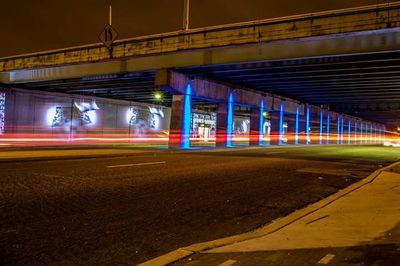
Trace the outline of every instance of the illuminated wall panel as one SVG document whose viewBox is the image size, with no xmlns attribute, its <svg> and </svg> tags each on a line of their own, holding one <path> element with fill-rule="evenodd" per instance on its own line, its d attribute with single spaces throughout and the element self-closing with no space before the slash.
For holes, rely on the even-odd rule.
<svg viewBox="0 0 400 266">
<path fill-rule="evenodd" d="M 124 142 L 139 141 L 146 142 L 161 139 L 167 140 L 170 123 L 170 108 L 126 101 L 101 98 L 54 93 L 50 93 L 14 89 L 9 90 L 13 103 L 7 112 L 7 120 L 5 126 L 10 138 L 33 141 L 36 139 L 43 142 L 45 139 L 52 142 L 61 141 L 120 141 Z"/>
</svg>

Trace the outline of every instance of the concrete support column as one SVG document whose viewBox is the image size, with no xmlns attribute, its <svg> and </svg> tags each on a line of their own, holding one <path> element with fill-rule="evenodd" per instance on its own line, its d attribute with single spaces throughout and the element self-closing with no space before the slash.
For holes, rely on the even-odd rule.
<svg viewBox="0 0 400 266">
<path fill-rule="evenodd" d="M 336 144 L 340 144 L 341 136 L 341 119 L 340 115 L 337 116 L 336 133 Z"/>
<path fill-rule="evenodd" d="M 218 104 L 217 111 L 216 135 L 216 147 L 232 147 L 233 126 L 234 104 L 234 97 L 232 91 L 228 97 L 227 102 L 223 102 Z"/>
<path fill-rule="evenodd" d="M 310 144 L 311 141 L 310 136 L 310 126 L 311 128 L 310 119 L 311 119 L 310 114 L 311 116 L 310 111 L 310 106 L 308 105 L 306 105 L 305 115 L 306 117 L 306 122 L 305 127 L 306 137 L 305 144 Z"/>
<path fill-rule="evenodd" d="M 173 95 L 172 99 L 171 118 L 169 138 L 169 147 L 174 148 L 190 148 L 190 137 L 191 115 L 191 97 L 190 93 L 183 95 Z M 187 86 L 190 87 L 190 85 Z"/>
<path fill-rule="evenodd" d="M 386 127 L 384 126 L 382 126 L 381 131 L 382 140 L 381 141 L 383 144 L 386 140 Z"/>
<path fill-rule="evenodd" d="M 331 124 L 330 113 L 328 110 L 326 120 L 326 144 L 330 144 L 330 130 Z"/>
<path fill-rule="evenodd" d="M 283 131 L 284 107 L 283 103 L 281 103 L 279 112 L 273 112 L 271 116 L 271 125 L 270 140 L 270 144 L 273 145 L 281 145 L 283 144 L 282 137 Z"/>
<path fill-rule="evenodd" d="M 323 132 L 324 134 L 323 130 L 324 126 L 323 128 L 324 120 L 324 114 L 323 110 L 320 110 L 319 117 L 319 142 L 318 142 L 321 146 L 323 143 Z"/>
<path fill-rule="evenodd" d="M 353 142 L 354 144 L 358 144 L 358 134 L 357 136 L 358 132 L 358 126 L 359 124 L 357 120 L 354 120 L 354 132 L 353 130 L 354 134 L 353 133 L 354 137 L 354 141 Z"/>
<path fill-rule="evenodd" d="M 349 117 L 347 125 L 347 144 L 351 144 L 351 129 L 352 127 L 351 120 Z"/>
<path fill-rule="evenodd" d="M 345 125 L 345 121 L 342 115 L 341 117 L 341 122 L 340 137 L 341 135 L 340 140 L 340 144 L 344 144 L 344 130 L 345 126 L 343 125 Z"/>
<path fill-rule="evenodd" d="M 377 128 L 378 132 L 378 143 L 382 143 L 381 132 L 381 125 L 378 125 L 378 130 Z"/>
<path fill-rule="evenodd" d="M 373 123 L 370 123 L 370 143 L 373 144 L 374 142 L 374 134 L 373 131 L 374 133 L 373 128 L 374 127 Z"/>
<path fill-rule="evenodd" d="M 294 145 L 298 144 L 298 115 L 296 114 L 289 114 L 291 115 L 287 115 L 287 123 L 288 127 L 287 132 L 287 136 L 288 142 L 286 143 Z"/>
<path fill-rule="evenodd" d="M 250 146 L 258 146 L 263 144 L 263 137 L 264 133 L 263 124 L 264 124 L 263 107 L 259 107 L 261 108 L 252 108 L 250 112 L 250 133 L 249 142 Z"/>
<path fill-rule="evenodd" d="M 301 144 L 309 144 L 310 136 L 310 111 L 308 106 L 307 104 L 304 108 L 304 115 L 300 115 L 299 117 L 298 124 L 298 143 Z"/>
</svg>

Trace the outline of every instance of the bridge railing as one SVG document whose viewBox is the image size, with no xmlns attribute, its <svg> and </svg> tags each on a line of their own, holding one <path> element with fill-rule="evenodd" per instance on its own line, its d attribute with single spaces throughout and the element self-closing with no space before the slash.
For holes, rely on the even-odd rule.
<svg viewBox="0 0 400 266">
<path fill-rule="evenodd" d="M 203 49 L 246 44 L 262 43 L 319 36 L 395 28 L 400 27 L 400 1 L 394 3 L 352 8 L 308 14 L 238 23 L 193 29 L 186 31 L 179 31 L 120 40 L 115 42 L 111 56 L 108 50 L 101 43 L 29 54 L 0 58 L 0 72 L 4 72 L 22 69 L 43 68 L 68 64 L 87 63 L 119 59 L 126 59 L 132 57 L 149 55 L 195 49 Z"/>
</svg>

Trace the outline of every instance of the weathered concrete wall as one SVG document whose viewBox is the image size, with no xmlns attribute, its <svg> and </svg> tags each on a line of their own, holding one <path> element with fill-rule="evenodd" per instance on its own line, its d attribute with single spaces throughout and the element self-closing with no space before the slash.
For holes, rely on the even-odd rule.
<svg viewBox="0 0 400 266">
<path fill-rule="evenodd" d="M 4 135 L 0 134 L 0 138 L 5 137 L 32 138 L 116 138 L 126 138 L 127 141 L 131 140 L 147 138 L 167 138 L 170 125 L 170 116 L 171 112 L 170 108 L 162 108 L 163 113 L 162 116 L 157 113 L 151 113 L 149 106 L 158 109 L 153 106 L 140 103 L 94 97 L 73 95 L 16 89 L 0 89 L 0 92 L 6 92 L 5 121 L 5 130 Z M 75 104 L 76 103 L 81 106 L 91 104 L 94 100 L 96 104 L 96 108 L 91 111 L 88 115 L 91 120 L 89 124 L 83 120 L 84 113 L 80 111 Z M 57 116 L 58 109 L 62 115 Z"/>
</svg>

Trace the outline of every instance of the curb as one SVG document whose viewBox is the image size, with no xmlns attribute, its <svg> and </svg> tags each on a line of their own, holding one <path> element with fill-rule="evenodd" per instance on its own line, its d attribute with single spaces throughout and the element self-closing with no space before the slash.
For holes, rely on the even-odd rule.
<svg viewBox="0 0 400 266">
<path fill-rule="evenodd" d="M 180 248 L 140 264 L 137 266 L 164 266 L 178 261 L 195 253 L 204 251 L 215 248 L 264 236 L 274 233 L 295 222 L 327 206 L 358 189 L 373 182 L 383 171 L 386 171 L 400 164 L 400 162 L 395 162 L 390 165 L 377 170 L 364 179 L 345 188 L 328 197 L 299 210 L 295 211 L 287 216 L 275 220 L 261 228 L 250 232 L 215 240 L 195 244 L 185 247 Z"/>
</svg>

